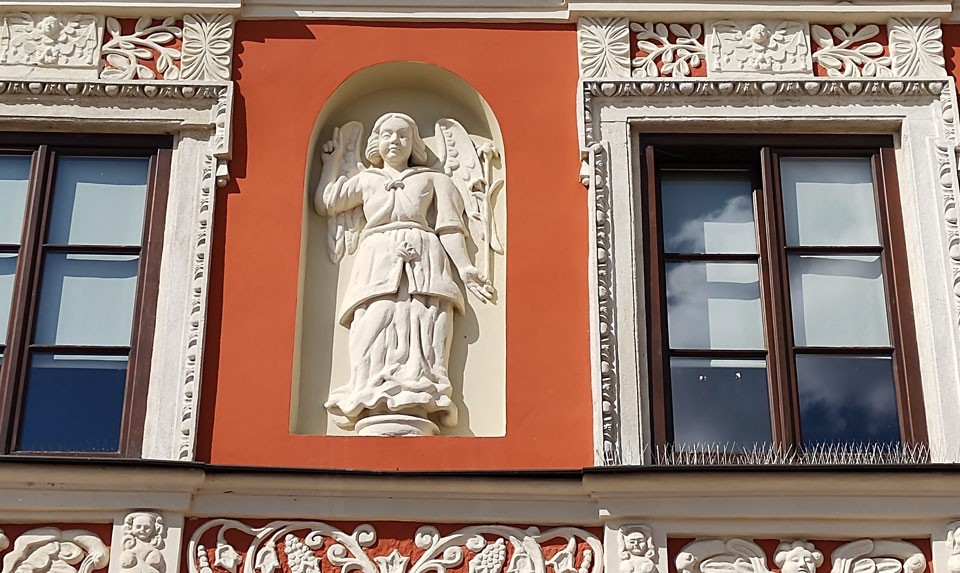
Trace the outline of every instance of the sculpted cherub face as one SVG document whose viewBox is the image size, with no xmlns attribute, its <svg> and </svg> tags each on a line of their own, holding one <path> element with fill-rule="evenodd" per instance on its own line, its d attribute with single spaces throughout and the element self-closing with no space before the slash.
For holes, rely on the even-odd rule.
<svg viewBox="0 0 960 573">
<path fill-rule="evenodd" d="M 645 535 L 641 532 L 634 532 L 624 536 L 624 549 L 635 556 L 645 556 L 648 546 Z"/>
<path fill-rule="evenodd" d="M 784 553 L 786 554 L 782 557 L 783 563 L 781 567 L 781 573 L 815 573 L 818 564 L 818 560 L 813 552 L 804 547 L 795 547 Z"/>
<path fill-rule="evenodd" d="M 156 535 L 156 528 L 154 519 L 151 515 L 141 514 L 134 517 L 130 526 L 130 531 L 133 536 L 141 541 L 148 542 Z"/>
<path fill-rule="evenodd" d="M 412 149 L 412 128 L 407 121 L 398 117 L 392 117 L 384 122 L 380 127 L 378 145 L 378 150 L 385 163 L 395 166 L 401 164 L 406 164 L 410 157 Z"/>
<path fill-rule="evenodd" d="M 760 46 L 765 46 L 769 43 L 771 36 L 770 32 L 764 24 L 755 24 L 750 29 L 747 35 L 754 43 Z"/>
</svg>

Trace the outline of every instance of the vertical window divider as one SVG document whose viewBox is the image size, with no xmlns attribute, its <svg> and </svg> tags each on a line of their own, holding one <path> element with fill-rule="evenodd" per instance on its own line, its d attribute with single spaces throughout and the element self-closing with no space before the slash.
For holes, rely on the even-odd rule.
<svg viewBox="0 0 960 573">
<path fill-rule="evenodd" d="M 10 324 L 10 334 L 4 359 L 5 364 L 0 382 L 0 415 L 5 414 L 4 424 L 0 424 L 0 451 L 7 452 L 13 448 L 20 415 L 20 404 L 24 385 L 23 372 L 27 359 L 25 349 L 29 344 L 33 321 L 32 313 L 39 274 L 39 247 L 45 225 L 45 212 L 47 195 L 44 191 L 49 182 L 53 165 L 47 145 L 41 145 L 33 152 L 24 225 L 18 258 Z"/>
<path fill-rule="evenodd" d="M 769 342 L 770 360 L 776 373 L 771 379 L 771 385 L 777 386 L 774 392 L 779 399 L 776 409 L 783 432 L 780 438 L 781 444 L 787 447 L 796 447 L 801 441 L 801 431 L 799 415 L 799 398 L 795 365 L 793 359 L 793 319 L 790 301 L 788 261 L 785 252 L 786 241 L 783 220 L 783 203 L 780 182 L 779 155 L 768 146 L 761 149 L 761 166 L 764 176 L 764 192 L 767 210 L 765 215 L 767 242 L 767 254 L 769 258 L 771 305 L 773 311 L 768 319 L 771 331 Z"/>
<path fill-rule="evenodd" d="M 876 203 L 883 244 L 883 255 L 881 259 L 884 271 L 887 309 L 890 321 L 891 343 L 895 350 L 893 358 L 895 385 L 902 434 L 906 443 L 926 442 L 928 438 L 920 384 L 908 384 L 907 380 L 920 380 L 920 367 L 916 352 L 911 350 L 917 346 L 912 302 L 909 289 L 909 273 L 899 198 L 899 190 L 895 160 L 895 151 L 891 148 L 882 148 L 871 158 L 876 189 Z"/>
<path fill-rule="evenodd" d="M 652 395 L 650 402 L 653 406 L 652 420 L 654 443 L 656 447 L 666 447 L 672 440 L 672 409 L 667 405 L 671 403 L 670 389 L 666 379 L 668 370 L 666 326 L 667 316 L 663 282 L 664 278 L 664 270 L 663 259 L 660 252 L 660 225 L 659 184 L 656 171 L 655 146 L 645 146 L 643 150 L 646 187 L 647 191 L 644 195 L 644 210 L 648 218 L 644 239 L 647 251 L 645 276 L 649 277 L 646 289 L 649 311 L 647 315 L 648 346 Z"/>
</svg>

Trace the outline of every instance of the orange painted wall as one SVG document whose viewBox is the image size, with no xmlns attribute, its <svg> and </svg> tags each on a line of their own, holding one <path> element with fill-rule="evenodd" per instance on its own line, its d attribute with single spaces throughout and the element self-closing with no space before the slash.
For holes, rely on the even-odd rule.
<svg viewBox="0 0 960 573">
<path fill-rule="evenodd" d="M 578 468 L 592 464 L 592 429 L 588 295 L 588 217 L 586 191 L 578 184 L 579 161 L 576 122 L 576 32 L 573 26 L 519 26 L 497 27 L 240 21 L 237 26 L 236 71 L 238 95 L 234 124 L 233 181 L 217 196 L 198 458 L 218 464 L 399 470 L 454 469 Z M 446 68 L 472 84 L 491 106 L 501 126 L 508 168 L 507 375 L 507 436 L 502 438 L 437 437 L 410 439 L 290 435 L 288 430 L 294 347 L 304 181 L 308 143 L 315 120 L 328 97 L 355 71 L 387 61 L 420 61 Z"/>
<path fill-rule="evenodd" d="M 960 72 L 960 25 L 952 25 L 942 24 L 945 63 L 948 74 L 960 81 L 960 75 L 957 73 Z"/>
</svg>

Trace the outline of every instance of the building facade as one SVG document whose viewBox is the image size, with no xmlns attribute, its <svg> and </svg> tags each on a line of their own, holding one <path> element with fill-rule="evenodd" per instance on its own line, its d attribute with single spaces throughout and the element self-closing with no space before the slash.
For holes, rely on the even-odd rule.
<svg viewBox="0 0 960 573">
<path fill-rule="evenodd" d="M 960 6 L 950 0 L 615 0 L 390 0 L 0 1 L 0 459 L 0 563 L 11 573 L 960 573 L 960 263 L 957 68 L 960 58 Z"/>
</svg>

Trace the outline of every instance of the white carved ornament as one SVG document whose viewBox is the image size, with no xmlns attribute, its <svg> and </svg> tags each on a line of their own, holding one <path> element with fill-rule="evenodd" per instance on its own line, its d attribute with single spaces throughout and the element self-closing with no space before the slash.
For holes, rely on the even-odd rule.
<svg viewBox="0 0 960 573">
<path fill-rule="evenodd" d="M 621 78 L 630 78 L 630 45 L 629 23 L 626 18 L 585 17 L 578 22 L 578 30 L 579 51 L 581 75 L 585 78 L 616 77 Z"/>
<path fill-rule="evenodd" d="M 950 573 L 960 573 L 960 522 L 953 522 L 948 526 L 946 534 L 946 545 L 950 553 L 947 564 Z"/>
<path fill-rule="evenodd" d="M 652 539 L 651 529 L 645 525 L 622 526 L 618 531 L 619 553 L 620 560 L 619 573 L 655 573 L 658 556 L 657 549 Z"/>
<path fill-rule="evenodd" d="M 889 44 L 893 74 L 900 77 L 946 77 L 945 64 L 943 53 L 942 32 L 939 18 L 913 19 L 893 18 L 888 23 Z"/>
<path fill-rule="evenodd" d="M 774 562 L 780 569 L 781 573 L 816 573 L 818 567 L 823 564 L 824 556 L 812 543 L 805 540 L 781 541 L 774 554 Z"/>
<path fill-rule="evenodd" d="M 707 42 L 708 69 L 717 75 L 728 74 L 760 73 L 769 74 L 812 74 L 810 50 L 805 23 L 789 21 L 777 22 L 742 22 L 725 20 L 708 23 Z"/>
<path fill-rule="evenodd" d="M 165 79 L 173 80 L 179 78 L 180 72 L 177 62 L 181 57 L 180 50 L 172 45 L 177 38 L 181 38 L 183 33 L 180 27 L 176 26 L 175 19 L 170 17 L 155 25 L 150 17 L 145 16 L 137 20 L 132 33 L 122 34 L 120 22 L 114 18 L 106 18 L 106 29 L 111 38 L 103 44 L 102 53 L 105 64 L 100 76 L 105 79 L 155 79 L 156 73 L 142 62 L 153 60 L 156 54 L 156 70 Z"/>
<path fill-rule="evenodd" d="M 762 549 L 752 541 L 738 538 L 731 539 L 707 539 L 694 541 L 685 546 L 676 556 L 675 563 L 678 573 L 770 573 L 766 563 L 766 558 Z"/>
<path fill-rule="evenodd" d="M 861 27 L 850 23 L 828 29 L 823 26 L 815 25 L 811 27 L 811 38 L 818 47 L 812 54 L 813 61 L 825 69 L 829 77 L 890 77 L 892 74 L 890 57 L 884 55 L 884 46 L 873 39 L 881 33 L 879 27 L 872 24 Z"/>
<path fill-rule="evenodd" d="M 900 540 L 883 540 L 861 539 L 841 546 L 832 552 L 833 565 L 831 573 L 923 573 L 927 565 L 927 559 L 916 545 Z"/>
<path fill-rule="evenodd" d="M 327 523 L 306 521 L 276 521 L 261 527 L 251 527 L 239 521 L 222 519 L 210 521 L 200 526 L 191 538 L 188 551 L 191 556 L 188 566 L 189 573 L 212 573 L 209 550 L 201 541 L 207 531 L 217 530 L 213 565 L 234 573 L 277 573 L 285 569 L 295 573 L 320 573 L 324 561 L 344 573 L 359 571 L 363 573 L 442 573 L 461 566 L 469 552 L 468 573 L 601 573 L 603 566 L 602 542 L 586 530 L 570 527 L 561 527 L 542 532 L 536 528 L 523 529 L 499 525 L 467 527 L 443 536 L 435 527 L 425 526 L 418 529 L 413 540 L 422 553 L 415 561 L 395 549 L 386 556 L 371 556 L 367 551 L 377 543 L 376 529 L 370 524 L 362 524 L 349 534 Z M 225 538 L 231 530 L 252 538 L 241 554 Z M 543 547 L 557 539 L 566 542 L 563 548 L 547 559 Z M 507 560 L 508 546 L 511 554 Z"/>
<path fill-rule="evenodd" d="M 51 527 L 28 530 L 16 538 L 12 550 L 4 556 L 2 571 L 6 573 L 86 573 L 106 567 L 109 561 L 109 551 L 102 541 L 92 532 L 84 530 L 70 530 L 64 531 Z M 9 541 L 0 531 L 0 549 L 9 545 Z"/>
<path fill-rule="evenodd" d="M 703 27 L 699 24 L 693 24 L 688 27 L 678 24 L 648 23 L 633 23 L 630 29 L 636 34 L 639 56 L 632 61 L 634 68 L 633 73 L 634 77 L 656 77 L 660 76 L 687 77 L 691 75 L 693 69 L 699 67 L 706 56 L 706 49 L 702 42 Z"/>
<path fill-rule="evenodd" d="M 162 551 L 164 547 L 166 530 L 164 526 L 162 516 L 156 512 L 139 511 L 126 514 L 123 522 L 121 542 L 120 567 L 124 573 L 166 573 L 166 564 Z"/>
<path fill-rule="evenodd" d="M 0 64 L 35 66 L 39 67 L 88 68 L 96 66 L 99 53 L 101 30 L 101 17 L 89 14 L 33 14 L 21 12 L 2 15 L 3 21 L 0 31 Z"/>
</svg>

